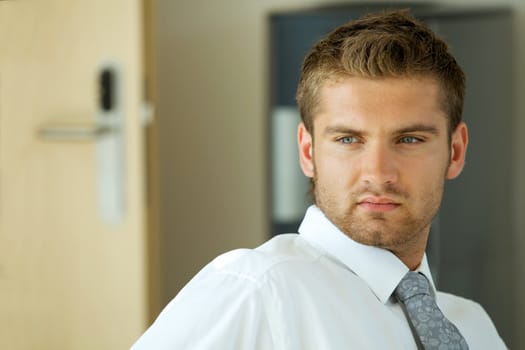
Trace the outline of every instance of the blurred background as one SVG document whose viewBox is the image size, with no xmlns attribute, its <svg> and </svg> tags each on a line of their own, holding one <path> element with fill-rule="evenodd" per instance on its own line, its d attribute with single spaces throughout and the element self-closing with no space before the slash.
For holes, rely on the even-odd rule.
<svg viewBox="0 0 525 350">
<path fill-rule="evenodd" d="M 240 1 L 101 0 L 86 2 L 66 0 L 30 1 L 0 1 L 0 349 L 127 349 L 190 278 L 216 255 L 235 248 L 257 246 L 278 232 L 293 231 L 307 202 L 303 185 L 298 185 L 293 151 L 278 152 L 285 142 L 278 132 L 292 126 L 297 115 L 290 97 L 304 49 L 327 31 L 379 1 L 266 0 Z M 476 299 L 487 309 L 510 349 L 525 348 L 523 325 L 525 321 L 525 282 L 520 269 L 525 263 L 525 151 L 525 103 L 521 92 L 525 90 L 525 3 L 521 0 L 462 1 L 467 10 L 423 10 L 419 12 L 451 45 L 469 79 L 465 116 L 474 134 L 464 175 L 448 185 L 443 208 L 435 222 L 429 253 L 435 276 L 441 289 Z M 396 4 L 416 8 L 427 1 Z M 317 10 L 335 4 L 332 10 Z"/>
</svg>

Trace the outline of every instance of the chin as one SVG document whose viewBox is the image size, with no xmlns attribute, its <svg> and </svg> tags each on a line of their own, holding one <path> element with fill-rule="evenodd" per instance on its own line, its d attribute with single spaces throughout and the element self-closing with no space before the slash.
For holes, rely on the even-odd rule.
<svg viewBox="0 0 525 350">
<path fill-rule="evenodd" d="M 394 250 L 407 245 L 415 238 L 413 234 L 405 233 L 405 232 L 393 235 L 392 234 L 388 234 L 384 231 L 369 231 L 365 232 L 361 231 L 361 233 L 357 234 L 350 232 L 346 233 L 350 238 L 357 242 L 365 245 L 372 246 L 389 250 Z"/>
</svg>

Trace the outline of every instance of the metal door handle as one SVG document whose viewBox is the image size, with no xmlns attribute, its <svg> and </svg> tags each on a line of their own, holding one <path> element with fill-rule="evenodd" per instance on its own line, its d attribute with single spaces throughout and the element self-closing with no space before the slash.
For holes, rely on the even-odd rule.
<svg viewBox="0 0 525 350">
<path fill-rule="evenodd" d="M 110 62 L 104 62 L 98 70 L 98 83 L 99 89 L 97 114 L 91 118 L 84 114 L 84 119 L 57 119 L 51 120 L 37 129 L 37 135 L 42 141 L 61 142 L 79 142 L 86 141 L 94 144 L 98 174 L 98 204 L 101 219 L 107 224 L 121 224 L 125 211 L 125 195 L 126 177 L 124 158 L 125 150 L 124 136 L 126 118 L 123 114 L 122 103 L 121 99 L 123 98 L 120 70 L 118 64 Z"/>
<path fill-rule="evenodd" d="M 63 142 L 74 141 L 97 141 L 99 138 L 120 132 L 120 128 L 116 125 L 104 124 L 99 123 L 97 124 L 62 124 L 54 123 L 44 125 L 38 129 L 38 136 L 42 139 L 48 141 L 59 141 Z"/>
</svg>

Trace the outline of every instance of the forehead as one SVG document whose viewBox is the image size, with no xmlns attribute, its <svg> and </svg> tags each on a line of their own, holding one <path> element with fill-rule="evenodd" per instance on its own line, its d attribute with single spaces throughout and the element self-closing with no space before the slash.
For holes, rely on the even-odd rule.
<svg viewBox="0 0 525 350">
<path fill-rule="evenodd" d="M 447 117 L 441 106 L 441 94 L 440 85 L 436 79 L 429 77 L 399 77 L 377 78 L 345 77 L 325 82 L 321 87 L 319 97 L 319 109 L 314 118 L 314 125 L 319 126 L 326 124 L 341 123 L 350 123 L 354 125 L 378 127 L 397 126 L 407 123 L 432 123 L 445 127 L 447 123 Z"/>
</svg>

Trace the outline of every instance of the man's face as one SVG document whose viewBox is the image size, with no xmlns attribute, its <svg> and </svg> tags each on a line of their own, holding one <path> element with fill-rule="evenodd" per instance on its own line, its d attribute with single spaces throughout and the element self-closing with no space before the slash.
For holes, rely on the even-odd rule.
<svg viewBox="0 0 525 350">
<path fill-rule="evenodd" d="M 403 254 L 415 249 L 422 252 L 426 244 L 430 224 L 440 205 L 445 179 L 458 176 L 462 169 L 467 141 L 466 125 L 462 124 L 454 131 L 450 143 L 447 132 L 448 119 L 440 107 L 439 84 L 431 78 L 393 78 L 371 79 L 351 77 L 327 84 L 321 88 L 321 105 L 319 111 L 314 117 L 314 136 L 310 135 L 302 124 L 299 128 L 299 143 L 302 168 L 306 175 L 313 178 L 316 204 L 335 225 L 357 242 L 389 249 L 396 253 Z"/>
</svg>

